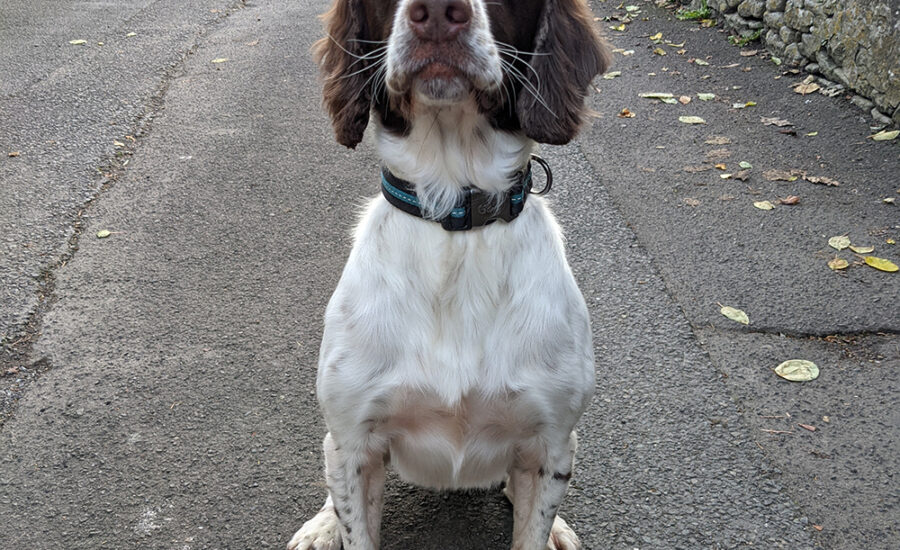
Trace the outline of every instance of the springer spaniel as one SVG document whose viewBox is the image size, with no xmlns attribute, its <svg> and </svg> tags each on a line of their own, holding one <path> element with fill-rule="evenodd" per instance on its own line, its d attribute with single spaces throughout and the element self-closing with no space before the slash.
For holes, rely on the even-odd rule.
<svg viewBox="0 0 900 550">
<path fill-rule="evenodd" d="M 371 118 L 382 163 L 382 195 L 370 201 L 356 230 L 353 249 L 326 311 L 316 390 L 329 432 L 323 441 L 328 495 L 323 508 L 294 535 L 289 550 L 376 550 L 379 546 L 385 467 L 391 465 L 403 479 L 423 486 L 448 489 L 495 486 L 505 481 L 514 516 L 513 550 L 580 549 L 579 539 L 557 512 L 568 488 L 576 446 L 575 425 L 592 397 L 595 382 L 593 349 L 587 308 L 567 263 L 560 229 L 542 198 L 531 192 L 531 157 L 537 143 L 563 144 L 575 137 L 583 117 L 588 84 L 608 66 L 608 53 L 596 33 L 586 0 L 337 0 L 323 17 L 328 35 L 313 47 L 324 76 L 324 99 L 339 143 L 355 148 Z"/>
</svg>

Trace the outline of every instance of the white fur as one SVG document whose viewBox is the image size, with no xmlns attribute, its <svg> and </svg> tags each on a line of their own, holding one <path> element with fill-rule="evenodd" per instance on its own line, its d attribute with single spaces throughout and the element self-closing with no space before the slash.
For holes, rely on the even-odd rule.
<svg viewBox="0 0 900 550">
<path fill-rule="evenodd" d="M 318 396 L 329 432 L 325 440 L 326 475 L 330 496 L 321 512 L 303 526 L 288 546 L 292 550 L 333 547 L 337 532 L 345 550 L 374 550 L 378 548 L 384 473 L 387 463 L 409 482 L 436 488 L 487 487 L 508 479 L 507 492 L 514 506 L 513 550 L 575 550 L 581 547 L 575 534 L 555 513 L 566 492 L 576 449 L 574 429 L 594 390 L 594 359 L 587 308 L 566 261 L 561 231 L 542 197 L 530 196 L 519 218 L 463 232 L 446 232 L 439 224 L 401 212 L 380 196 L 370 201 L 356 230 L 352 251 L 326 311 L 317 382 Z M 385 164 L 398 176 L 417 183 L 416 190 L 428 211 L 438 218 L 450 211 L 463 187 L 475 183 L 486 192 L 503 193 L 512 183 L 510 175 L 526 164 L 535 144 L 522 135 L 493 130 L 471 100 L 451 106 L 415 104 L 410 135 L 399 137 L 376 127 L 376 144 Z M 476 11 L 484 8 L 481 0 L 472 0 Z"/>
</svg>

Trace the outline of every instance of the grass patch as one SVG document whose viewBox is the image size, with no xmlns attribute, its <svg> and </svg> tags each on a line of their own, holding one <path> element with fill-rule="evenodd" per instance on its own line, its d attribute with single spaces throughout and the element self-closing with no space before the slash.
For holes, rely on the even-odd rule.
<svg viewBox="0 0 900 550">
<path fill-rule="evenodd" d="M 748 44 L 757 40 L 761 37 L 762 33 L 762 29 L 758 29 L 752 33 L 745 36 L 737 37 L 733 36 L 729 36 L 729 41 L 734 45 L 741 47 L 745 46 Z"/>
<path fill-rule="evenodd" d="M 692 10 L 687 10 L 683 9 L 676 11 L 676 18 L 683 21 L 688 20 L 700 20 L 709 19 L 711 15 L 711 11 L 707 5 L 707 0 L 702 0 L 700 9 Z"/>
</svg>

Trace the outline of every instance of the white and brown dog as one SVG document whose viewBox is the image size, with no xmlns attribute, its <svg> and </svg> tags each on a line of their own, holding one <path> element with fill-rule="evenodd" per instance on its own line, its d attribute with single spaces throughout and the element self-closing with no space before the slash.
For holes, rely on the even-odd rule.
<svg viewBox="0 0 900 550">
<path fill-rule="evenodd" d="M 403 479 L 422 486 L 451 489 L 505 485 L 514 509 L 513 550 L 580 549 L 578 537 L 556 513 L 571 479 L 576 443 L 574 427 L 594 393 L 594 358 L 587 308 L 566 261 L 560 229 L 541 197 L 530 196 L 530 160 L 537 143 L 563 144 L 575 136 L 583 119 L 585 94 L 593 77 L 604 71 L 609 61 L 584 0 L 337 0 L 324 18 L 328 34 L 314 49 L 324 76 L 324 97 L 340 144 L 357 146 L 371 118 L 383 164 L 382 195 L 370 202 L 356 230 L 353 249 L 326 311 L 317 382 L 318 396 L 328 429 L 324 444 L 328 496 L 323 509 L 297 532 L 287 547 L 292 550 L 373 550 L 378 549 L 386 465 L 393 467 Z"/>
</svg>

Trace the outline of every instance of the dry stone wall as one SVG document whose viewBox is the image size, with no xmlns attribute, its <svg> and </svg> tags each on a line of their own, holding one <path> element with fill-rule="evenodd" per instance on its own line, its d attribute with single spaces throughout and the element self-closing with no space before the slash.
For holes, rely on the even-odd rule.
<svg viewBox="0 0 900 550">
<path fill-rule="evenodd" d="M 708 7 L 731 28 L 745 37 L 759 30 L 760 38 L 771 52 L 788 64 L 798 66 L 827 80 L 825 86 L 837 90 L 844 89 L 853 95 L 853 102 L 868 111 L 880 122 L 900 125 L 900 0 L 707 0 Z M 682 1 L 696 9 L 701 6 L 701 0 Z"/>
</svg>

